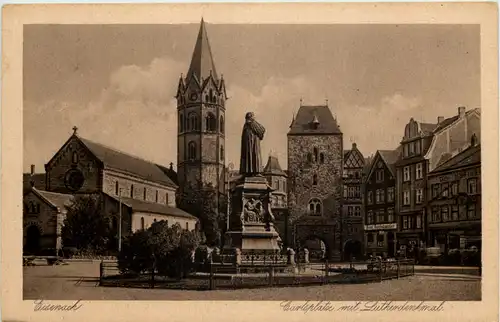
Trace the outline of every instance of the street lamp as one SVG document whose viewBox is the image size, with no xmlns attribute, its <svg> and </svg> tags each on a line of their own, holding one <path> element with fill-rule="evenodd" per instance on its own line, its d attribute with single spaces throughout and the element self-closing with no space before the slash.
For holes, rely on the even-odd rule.
<svg viewBox="0 0 500 322">
<path fill-rule="evenodd" d="M 121 252 L 122 238 L 122 209 L 121 194 L 122 188 L 120 188 L 118 192 L 119 206 L 119 211 L 118 236 L 118 251 Z"/>
</svg>

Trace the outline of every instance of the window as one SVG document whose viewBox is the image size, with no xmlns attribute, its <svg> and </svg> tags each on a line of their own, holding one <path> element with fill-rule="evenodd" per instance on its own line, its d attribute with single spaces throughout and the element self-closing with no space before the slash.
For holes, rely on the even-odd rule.
<svg viewBox="0 0 500 322">
<path fill-rule="evenodd" d="M 119 184 L 117 180 L 115 183 L 115 195 L 117 195 L 118 197 L 119 193 Z"/>
<path fill-rule="evenodd" d="M 371 210 L 370 209 L 367 213 L 367 224 L 373 224 L 373 211 Z"/>
<path fill-rule="evenodd" d="M 377 246 L 379 247 L 383 247 L 384 245 L 384 234 L 379 234 L 381 233 L 377 234 Z"/>
<path fill-rule="evenodd" d="M 459 210 L 458 205 L 451 205 L 451 220 L 456 221 L 460 218 L 458 218 L 459 216 Z"/>
<path fill-rule="evenodd" d="M 344 185 L 343 188 L 343 192 L 344 198 L 348 198 L 348 187 Z"/>
<path fill-rule="evenodd" d="M 395 222 L 394 221 L 394 208 L 388 208 L 387 211 L 388 218 L 387 221 L 391 223 Z"/>
<path fill-rule="evenodd" d="M 384 171 L 383 169 L 379 169 L 378 171 L 377 169 L 376 176 L 376 181 L 379 182 L 383 182 L 384 180 Z"/>
<path fill-rule="evenodd" d="M 356 206 L 355 209 L 355 216 L 357 217 L 361 216 L 361 208 L 360 206 Z"/>
<path fill-rule="evenodd" d="M 367 242 L 369 243 L 373 243 L 374 240 L 373 235 L 372 233 L 368 233 L 367 236 Z"/>
<path fill-rule="evenodd" d="M 422 163 L 418 163 L 417 165 L 416 163 L 416 179 L 421 179 L 423 178 Z"/>
<path fill-rule="evenodd" d="M 314 162 L 318 162 L 318 150 L 315 146 L 313 150 L 314 156 Z"/>
<path fill-rule="evenodd" d="M 383 210 L 379 210 L 375 213 L 377 213 L 376 219 L 376 223 L 381 223 L 385 222 L 385 217 L 384 212 Z"/>
<path fill-rule="evenodd" d="M 355 193 L 354 187 L 348 187 L 348 196 L 349 198 L 353 198 L 354 196 L 354 191 Z"/>
<path fill-rule="evenodd" d="M 78 164 L 78 154 L 77 152 L 73 152 L 72 157 L 72 162 L 76 164 L 77 162 Z"/>
<path fill-rule="evenodd" d="M 419 140 L 415 142 L 415 149 L 416 154 L 420 154 L 421 152 L 421 144 L 420 140 Z"/>
<path fill-rule="evenodd" d="M 449 221 L 448 206 L 442 206 L 441 209 L 441 213 L 442 221 L 444 222 Z"/>
<path fill-rule="evenodd" d="M 134 198 L 134 186 L 132 183 L 130 190 L 130 198 Z"/>
<path fill-rule="evenodd" d="M 416 227 L 417 229 L 421 229 L 422 227 L 422 217 L 421 215 L 417 215 L 416 218 Z"/>
<path fill-rule="evenodd" d="M 181 113 L 179 117 L 179 126 L 180 132 L 184 132 L 184 115 Z"/>
<path fill-rule="evenodd" d="M 145 228 L 145 222 L 144 217 L 141 217 L 141 230 L 144 230 Z"/>
<path fill-rule="evenodd" d="M 348 206 L 348 216 L 351 217 L 353 216 L 354 211 L 352 206 Z"/>
<path fill-rule="evenodd" d="M 318 179 L 316 174 L 314 174 L 313 177 L 313 184 L 315 187 L 318 183 Z"/>
<path fill-rule="evenodd" d="M 406 166 L 405 168 L 404 166 L 403 173 L 403 181 L 410 181 L 410 166 Z"/>
<path fill-rule="evenodd" d="M 215 132 L 216 130 L 216 119 L 213 113 L 209 112 L 208 112 L 205 119 L 206 124 L 205 125 L 206 131 L 211 132 Z"/>
<path fill-rule="evenodd" d="M 169 197 L 168 193 L 169 192 L 165 193 L 165 204 L 168 205 L 169 205 Z"/>
<path fill-rule="evenodd" d="M 423 189 L 419 188 L 421 189 L 416 189 L 416 202 L 417 204 L 421 204 L 423 201 Z"/>
<path fill-rule="evenodd" d="M 156 190 L 155 195 L 155 202 L 158 202 L 158 190 Z"/>
<path fill-rule="evenodd" d="M 357 185 L 354 189 L 354 197 L 356 198 L 360 198 L 361 196 L 361 188 L 358 186 Z"/>
<path fill-rule="evenodd" d="M 402 219 L 403 223 L 402 227 L 403 225 L 403 229 L 408 229 L 408 218 L 407 216 L 403 216 Z"/>
<path fill-rule="evenodd" d="M 410 205 L 410 191 L 404 191 L 403 194 L 403 205 Z"/>
<path fill-rule="evenodd" d="M 223 160 L 225 158 L 224 153 L 224 146 L 221 146 L 220 149 L 220 159 Z"/>
<path fill-rule="evenodd" d="M 409 145 L 410 153 L 410 155 L 414 155 L 415 151 L 414 141 L 413 143 L 412 141 Z"/>
<path fill-rule="evenodd" d="M 394 187 L 389 187 L 387 190 L 387 201 L 389 202 L 393 202 L 394 200 Z"/>
<path fill-rule="evenodd" d="M 431 186 L 432 192 L 432 198 L 437 198 L 439 196 L 439 192 L 440 186 L 439 184 L 432 184 L 432 188 Z"/>
<path fill-rule="evenodd" d="M 470 204 L 467 206 L 467 210 L 468 218 L 470 219 L 474 219 L 476 216 L 476 205 L 474 204 Z"/>
<path fill-rule="evenodd" d="M 322 205 L 320 200 L 316 198 L 313 198 L 309 203 L 309 211 L 311 215 L 321 215 L 322 213 Z"/>
<path fill-rule="evenodd" d="M 188 158 L 189 160 L 193 160 L 196 159 L 196 143 L 193 141 L 192 141 L 188 143 Z"/>
<path fill-rule="evenodd" d="M 148 188 L 144 187 L 143 195 L 143 199 L 146 200 L 147 198 L 147 189 Z"/>
<path fill-rule="evenodd" d="M 448 188 L 449 190 L 449 184 L 447 183 L 442 183 L 441 186 L 441 196 L 444 197 L 448 197 L 449 193 Z"/>
<path fill-rule="evenodd" d="M 320 163 L 323 164 L 325 160 L 324 153 L 320 153 Z"/>
<path fill-rule="evenodd" d="M 219 123 L 220 128 L 220 130 L 219 128 L 220 133 L 224 134 L 225 132 L 224 120 L 223 116 L 220 116 L 220 125 Z"/>
<path fill-rule="evenodd" d="M 379 200 L 381 200 L 380 191 L 382 190 L 378 189 L 376 191 L 376 202 L 378 205 L 381 201 Z"/>
<path fill-rule="evenodd" d="M 414 217 L 410 216 L 409 215 L 407 219 L 408 221 L 408 229 L 413 229 L 414 227 Z"/>
<path fill-rule="evenodd" d="M 408 145 L 404 145 L 403 149 L 404 151 L 404 157 L 408 157 Z"/>
<path fill-rule="evenodd" d="M 372 204 L 373 202 L 373 192 L 371 191 L 369 191 L 367 195 L 367 202 L 368 204 Z"/>
<path fill-rule="evenodd" d="M 462 220 L 467 220 L 467 207 L 466 205 L 462 205 L 461 207 L 460 205 L 459 212 L 459 219 Z"/>
<path fill-rule="evenodd" d="M 437 207 L 433 207 L 432 210 L 432 221 L 435 222 L 441 222 L 441 218 L 440 209 Z"/>
<path fill-rule="evenodd" d="M 190 223 L 186 222 L 185 227 L 185 229 L 189 231 L 189 224 Z"/>
<path fill-rule="evenodd" d="M 457 196 L 458 194 L 458 182 L 456 181 L 452 183 L 451 188 L 451 195 L 453 196 Z"/>
<path fill-rule="evenodd" d="M 199 130 L 199 126 L 198 117 L 196 114 L 197 113 L 190 113 L 188 116 L 188 130 L 195 131 Z"/>
<path fill-rule="evenodd" d="M 468 194 L 476 194 L 477 192 L 477 180 L 476 178 L 472 178 L 467 180 L 467 190 Z"/>
</svg>

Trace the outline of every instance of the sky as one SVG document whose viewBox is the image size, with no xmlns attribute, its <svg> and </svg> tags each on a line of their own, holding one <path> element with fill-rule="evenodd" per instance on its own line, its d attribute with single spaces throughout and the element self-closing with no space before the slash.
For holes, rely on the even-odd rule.
<svg viewBox="0 0 500 322">
<path fill-rule="evenodd" d="M 253 111 L 258 121 L 266 127 L 266 135 L 261 146 L 264 162 L 270 153 L 277 156 L 283 169 L 287 168 L 287 134 L 292 117 L 298 110 L 301 98 L 304 105 L 321 105 L 328 99 L 328 106 L 336 117 L 344 136 L 344 147 L 349 148 L 354 141 L 366 158 L 380 149 L 395 149 L 402 138 L 405 124 L 412 118 L 435 124 L 438 116 L 455 116 L 458 107 L 480 108 L 480 58 L 479 25 L 261 25 L 257 24 L 237 25 L 212 24 L 205 22 L 218 75 L 223 74 L 229 99 L 226 104 L 226 163 L 239 167 L 240 139 L 245 112 Z M 23 167 L 26 172 L 33 163 L 38 173 L 72 133 L 72 127 L 77 125 L 79 135 L 133 155 L 165 165 L 176 162 L 177 140 L 177 123 L 175 95 L 180 75 L 187 73 L 200 24 L 179 24 L 175 25 L 25 25 L 23 59 Z"/>
</svg>

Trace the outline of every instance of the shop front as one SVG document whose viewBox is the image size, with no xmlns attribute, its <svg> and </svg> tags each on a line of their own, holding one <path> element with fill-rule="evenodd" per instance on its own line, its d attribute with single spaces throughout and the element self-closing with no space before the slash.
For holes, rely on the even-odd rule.
<svg viewBox="0 0 500 322">
<path fill-rule="evenodd" d="M 430 225 L 429 229 L 430 231 L 430 240 L 433 247 L 439 247 L 442 253 L 446 253 L 450 250 L 456 249 L 461 250 L 469 249 L 474 247 L 481 251 L 481 224 L 478 220 L 477 222 L 454 222 Z"/>
<path fill-rule="evenodd" d="M 396 247 L 396 237 L 397 223 L 389 223 L 387 224 L 380 224 L 366 225 L 364 226 L 365 234 L 365 247 L 367 255 L 387 257 L 391 258 L 395 257 Z"/>
</svg>

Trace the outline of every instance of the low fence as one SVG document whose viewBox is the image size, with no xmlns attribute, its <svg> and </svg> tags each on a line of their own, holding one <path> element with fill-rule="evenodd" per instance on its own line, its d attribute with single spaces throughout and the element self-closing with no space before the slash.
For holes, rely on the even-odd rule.
<svg viewBox="0 0 500 322">
<path fill-rule="evenodd" d="M 248 262 L 240 265 L 235 265 L 228 263 L 211 263 L 207 272 L 192 272 L 184 279 L 175 279 L 164 276 L 153 270 L 142 274 L 121 274 L 117 262 L 100 262 L 100 285 L 105 286 L 148 288 L 160 288 L 206 290 L 248 288 L 292 286 L 300 286 L 330 284 L 363 283 L 379 282 L 390 279 L 397 279 L 415 274 L 414 260 L 404 260 L 388 261 L 380 260 L 345 263 L 340 265 L 326 262 L 320 263 L 301 263 L 294 265 L 288 265 L 280 262 L 261 264 L 256 265 Z"/>
</svg>

